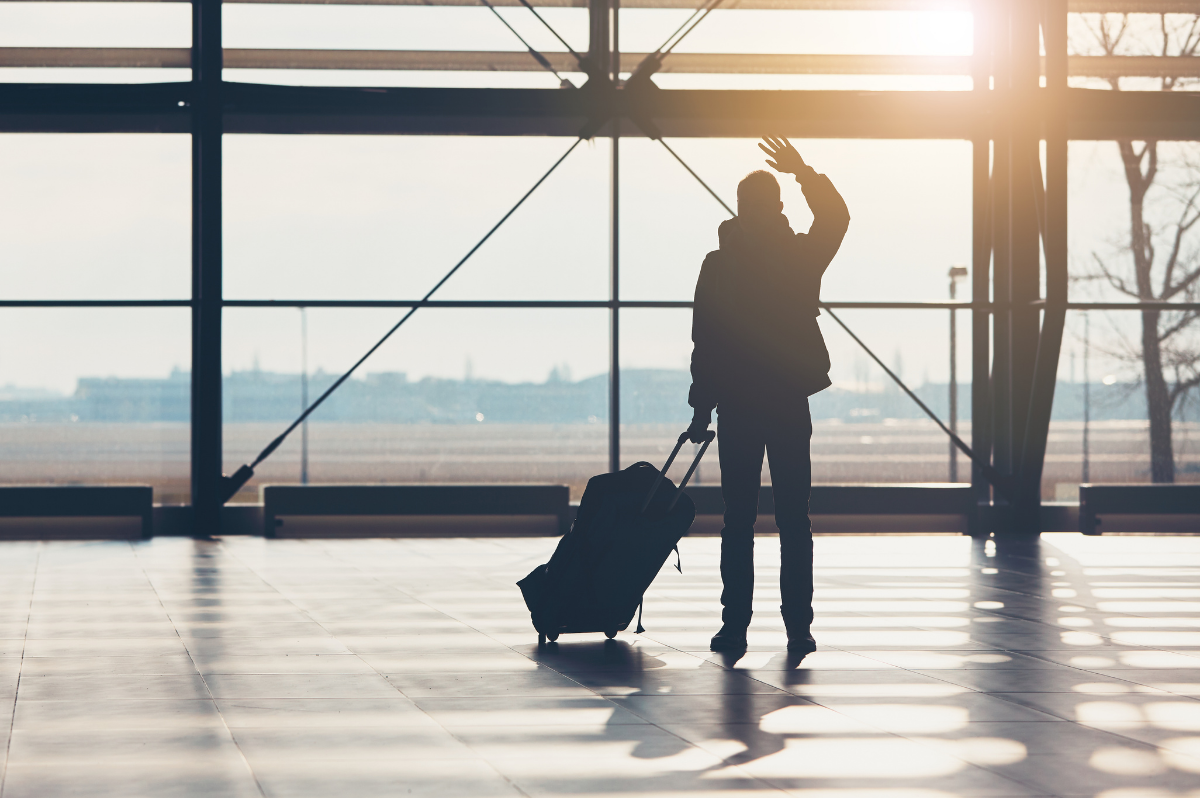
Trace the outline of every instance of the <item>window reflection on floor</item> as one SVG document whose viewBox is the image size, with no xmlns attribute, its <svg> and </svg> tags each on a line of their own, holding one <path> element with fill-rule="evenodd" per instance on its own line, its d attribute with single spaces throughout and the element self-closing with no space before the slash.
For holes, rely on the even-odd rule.
<svg viewBox="0 0 1200 798">
<path fill-rule="evenodd" d="M 555 540 L 542 538 L 348 540 L 162 539 L 141 543 L 4 543 L 2 547 L 3 607 L 0 670 L 11 726 L 3 794 L 357 794 L 737 796 L 781 791 L 810 798 L 946 798 L 950 796 L 1094 796 L 1098 798 L 1200 797 L 1200 538 L 1045 536 L 1041 545 L 999 546 L 959 537 L 821 537 L 817 539 L 816 653 L 799 660 L 786 654 L 778 607 L 776 538 L 758 538 L 756 613 L 744 655 L 715 655 L 706 649 L 719 617 L 718 539 L 689 537 L 682 542 L 683 574 L 665 568 L 646 597 L 643 635 L 568 635 L 540 649 L 514 582 L 551 553 Z"/>
</svg>

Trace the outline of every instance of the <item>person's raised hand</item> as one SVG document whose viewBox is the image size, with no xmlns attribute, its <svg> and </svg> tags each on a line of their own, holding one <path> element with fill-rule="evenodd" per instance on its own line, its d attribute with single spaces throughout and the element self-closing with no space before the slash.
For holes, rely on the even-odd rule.
<svg viewBox="0 0 1200 798">
<path fill-rule="evenodd" d="M 763 137 L 763 143 L 757 144 L 769 157 L 766 163 L 779 172 L 792 174 L 798 176 L 814 171 L 805 162 L 793 145 L 785 138 L 779 138 Z"/>
</svg>

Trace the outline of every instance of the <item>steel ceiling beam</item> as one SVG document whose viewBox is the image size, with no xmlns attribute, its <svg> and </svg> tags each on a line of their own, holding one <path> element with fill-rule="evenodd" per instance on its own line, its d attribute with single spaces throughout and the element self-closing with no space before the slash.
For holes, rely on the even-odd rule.
<svg viewBox="0 0 1200 798">
<path fill-rule="evenodd" d="M 613 90 L 298 87 L 227 82 L 224 94 L 226 133 L 500 135 L 577 135 L 588 119 L 611 112 L 623 117 L 650 117 L 668 137 L 757 137 L 766 131 L 794 137 L 971 139 L 991 127 L 994 116 L 981 92 L 914 92 L 654 90 L 642 93 Z M 93 84 L 0 84 L 0 132 L 189 132 L 191 83 L 127 85 Z M 1110 91 L 1073 89 L 1066 92 L 1068 138 L 1073 139 L 1153 138 L 1183 140 L 1200 138 L 1200 96 L 1191 93 Z M 631 127 L 626 134 L 642 135 Z"/>
<path fill-rule="evenodd" d="M 544 68 L 524 51 L 343 50 L 289 49 L 225 49 L 223 66 L 227 69 L 281 69 L 421 71 L 540 71 Z M 664 61 L 659 73 L 739 74 L 970 75 L 972 56 L 859 55 L 853 54 L 772 54 L 697 53 L 679 52 Z M 189 48 L 72 48 L 26 47 L 0 49 L 0 67 L 43 68 L 191 68 Z M 1200 78 L 1200 58 L 1144 56 L 1070 56 L 1067 63 L 1069 77 L 1173 77 Z M 545 57 L 557 72 L 579 72 L 574 56 L 565 52 L 544 52 Z M 630 72 L 648 56 L 644 53 L 621 53 L 621 72 Z"/>
</svg>

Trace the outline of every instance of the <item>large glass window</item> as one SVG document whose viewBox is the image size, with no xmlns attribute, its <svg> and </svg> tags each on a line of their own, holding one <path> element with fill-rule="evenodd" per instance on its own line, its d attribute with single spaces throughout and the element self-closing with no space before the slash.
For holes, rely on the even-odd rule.
<svg viewBox="0 0 1200 798">
<path fill-rule="evenodd" d="M 263 466 L 242 500 L 264 481 L 565 481 L 577 496 L 587 477 L 609 466 L 610 346 L 620 352 L 620 462 L 661 459 L 686 421 L 691 298 L 699 268 L 727 214 L 661 142 L 644 138 L 627 118 L 614 187 L 613 141 L 604 135 L 579 147 L 433 298 L 466 306 L 425 308 L 308 423 L 306 451 L 300 433 Z M 192 139 L 171 133 L 10 133 L 0 135 L 0 279 L 8 346 L 0 345 L 1 422 L 36 431 L 6 438 L 4 457 L 40 451 L 25 475 L 36 481 L 150 481 L 165 501 L 186 500 L 187 475 L 172 470 L 188 439 L 189 305 L 193 295 Z M 408 309 L 367 304 L 418 299 L 498 221 L 571 143 L 570 136 L 238 134 L 224 136 L 222 261 L 225 451 L 228 471 L 247 460 Z M 1196 150 L 1193 141 L 1071 143 L 1069 221 L 1072 302 L 1177 302 L 1153 319 L 1142 310 L 1078 309 L 1068 319 L 1046 471 L 1045 496 L 1068 495 L 1076 471 L 1095 481 L 1161 480 L 1162 440 L 1168 441 L 1171 479 L 1191 480 L 1197 343 Z M 823 285 L 823 299 L 943 418 L 950 420 L 949 310 L 848 306 L 946 300 L 949 268 L 971 264 L 973 215 L 971 142 L 849 139 L 794 140 L 810 164 L 831 177 L 850 207 L 851 226 Z M 586 53 L 591 33 L 586 7 L 537 7 L 544 22 L 527 7 L 232 3 L 223 6 L 224 77 L 231 81 L 368 86 L 556 87 L 585 79 L 566 48 Z M 975 22 L 965 6 L 918 10 L 717 9 L 674 47 L 654 79 L 662 88 L 969 89 Z M 190 80 L 191 10 L 187 4 L 0 3 L 0 82 Z M 965 481 L 968 464 L 826 313 L 820 318 L 833 361 L 833 386 L 813 398 L 815 478 L 820 482 Z M 1195 53 L 1195 16 L 1071 14 L 1071 85 L 1172 91 L 1192 86 L 1185 62 Z M 752 139 L 671 138 L 666 143 L 731 206 L 739 178 L 765 164 Z M 204 110 L 178 98 L 156 106 L 170 86 L 145 92 L 106 89 L 122 110 L 66 109 L 74 130 L 154 129 L 167 116 Z M 620 72 L 626 78 L 694 9 L 638 7 L 619 13 Z M 316 93 L 236 88 L 238 130 L 256 130 L 254 103 L 281 98 L 329 115 Z M 957 425 L 970 436 L 970 318 L 958 316 Z M 798 184 L 783 176 L 783 198 L 792 228 L 803 232 L 812 220 Z M 59 308 L 13 306 L 81 301 L 161 307 Z M 36 109 L 9 129 L 55 128 Z M 543 93 L 546 114 L 562 113 L 565 89 Z M 263 113 L 286 131 L 291 117 L 272 105 Z M 547 72 L 525 46 L 548 56 L 561 74 Z M 1166 438 L 1147 419 L 1170 418 Z M 715 479 L 715 461 L 698 478 Z"/>
</svg>

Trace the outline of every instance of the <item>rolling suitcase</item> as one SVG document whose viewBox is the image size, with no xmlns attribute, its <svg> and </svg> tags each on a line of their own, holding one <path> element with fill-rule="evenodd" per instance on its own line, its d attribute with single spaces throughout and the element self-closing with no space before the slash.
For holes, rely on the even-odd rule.
<svg viewBox="0 0 1200 798">
<path fill-rule="evenodd" d="M 639 462 L 619 472 L 598 475 L 589 480 L 571 529 L 563 536 L 549 562 L 539 566 L 518 583 L 541 643 L 556 641 L 560 634 L 604 632 L 610 639 L 626 629 L 641 606 L 643 595 L 665 562 L 695 519 L 695 505 L 683 491 L 716 434 L 711 429 L 678 488 L 665 475 L 689 436 L 683 432 L 661 472 L 648 462 Z M 642 632 L 639 613 L 638 633 Z"/>
</svg>

